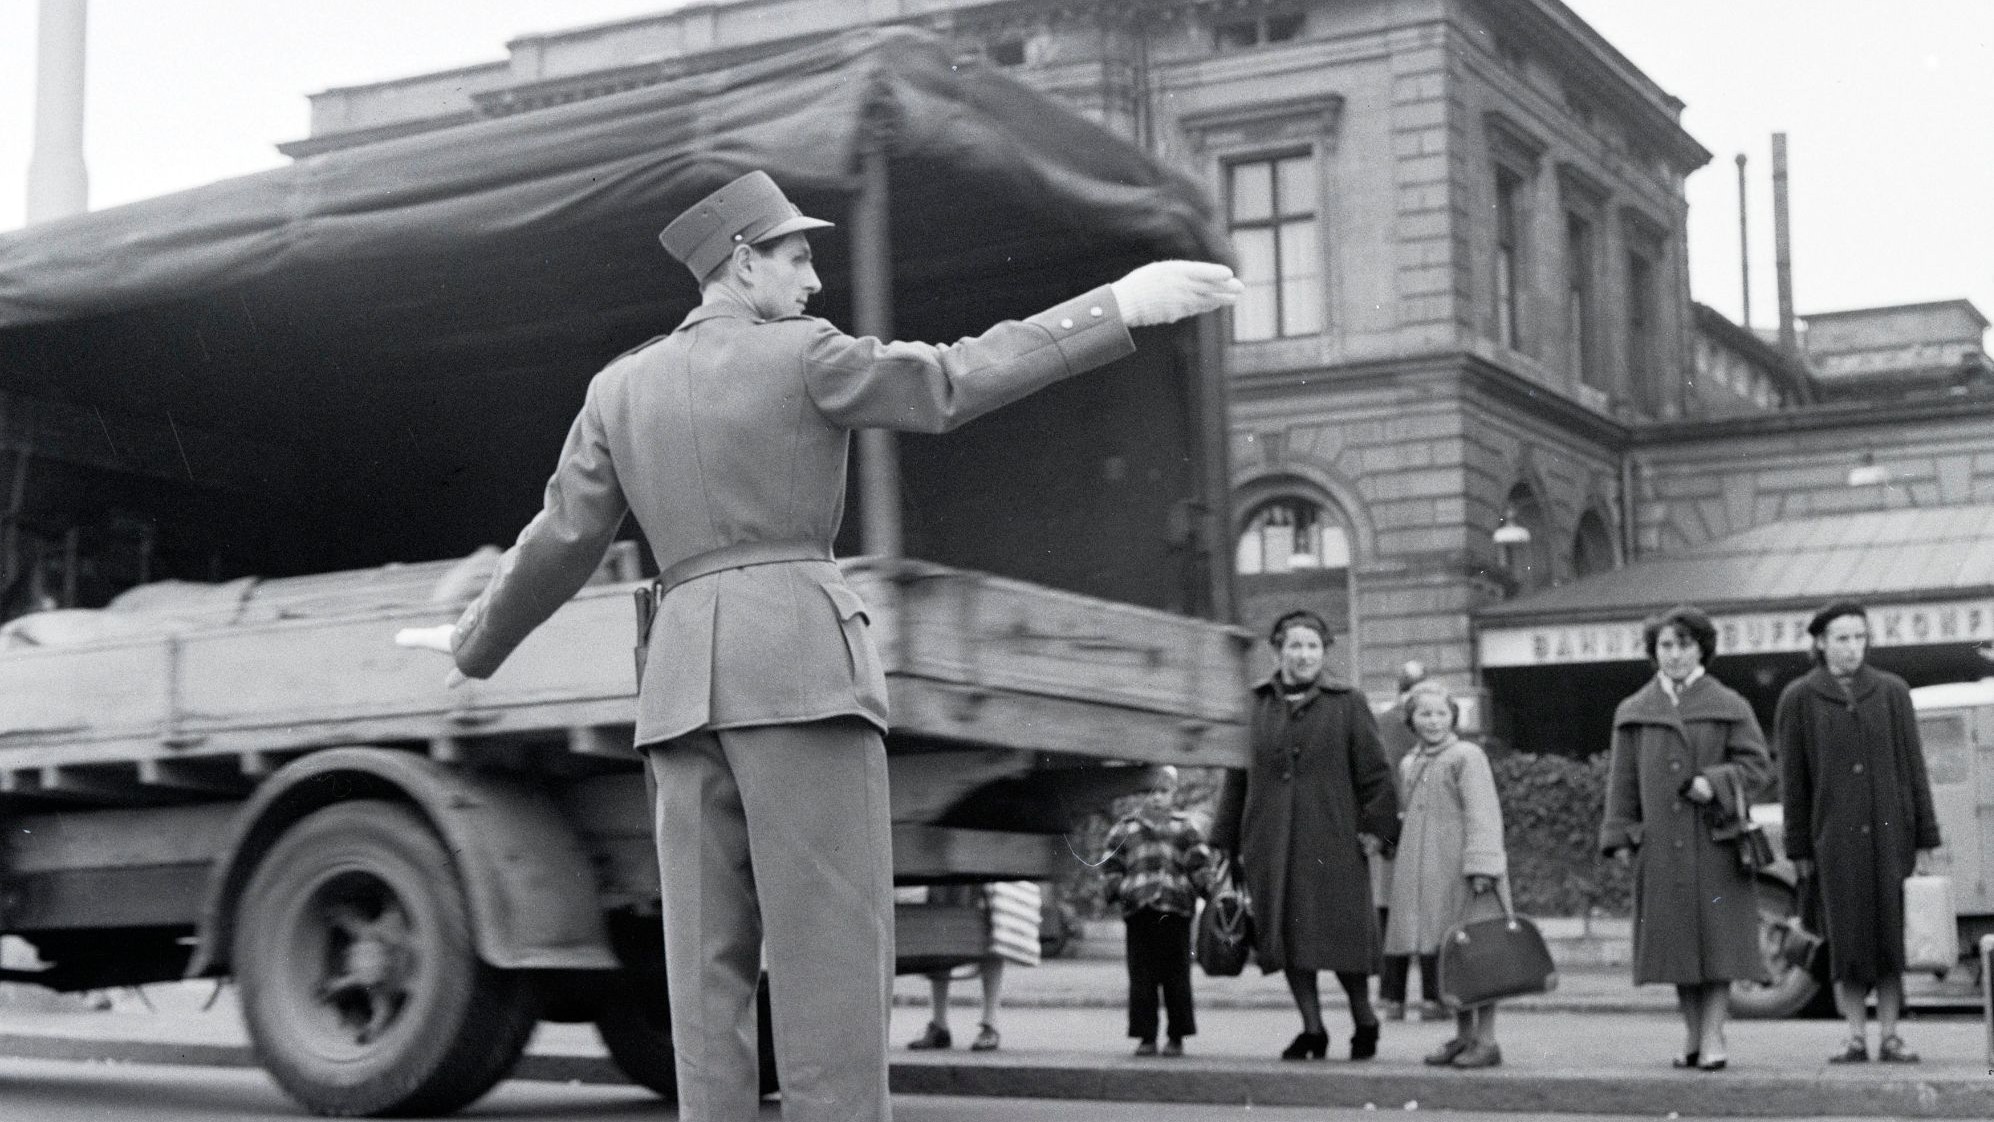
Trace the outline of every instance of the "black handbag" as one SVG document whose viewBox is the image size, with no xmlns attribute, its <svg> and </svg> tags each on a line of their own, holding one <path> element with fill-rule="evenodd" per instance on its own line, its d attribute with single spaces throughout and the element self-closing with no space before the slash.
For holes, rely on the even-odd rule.
<svg viewBox="0 0 1994 1122">
<path fill-rule="evenodd" d="M 1767 831 L 1751 819 L 1750 808 L 1741 778 L 1734 769 L 1730 774 L 1730 781 L 1733 788 L 1733 804 L 1736 809 L 1735 841 L 1739 863 L 1747 873 L 1754 874 L 1771 866 L 1776 861 L 1776 853 Z"/>
<path fill-rule="evenodd" d="M 1499 882 L 1496 891 L 1503 915 L 1458 923 L 1445 934 L 1438 952 L 1438 987 L 1441 1002 L 1457 1011 L 1520 995 L 1545 993 L 1555 989 L 1559 975 L 1539 928 L 1530 920 L 1515 914 L 1506 883 Z"/>
<path fill-rule="evenodd" d="M 1792 967 L 1812 972 L 1825 941 L 1820 932 L 1822 925 L 1818 883 L 1812 874 L 1797 878 L 1793 891 L 1796 904 L 1796 913 L 1773 923 L 1779 942 L 1778 957 Z"/>
<path fill-rule="evenodd" d="M 1204 972 L 1212 977 L 1229 977 L 1241 974 L 1251 954 L 1254 938 L 1250 901 L 1244 885 L 1237 876 L 1233 863 L 1221 857 L 1212 879 L 1209 893 L 1199 917 L 1194 942 L 1194 955 Z"/>
</svg>

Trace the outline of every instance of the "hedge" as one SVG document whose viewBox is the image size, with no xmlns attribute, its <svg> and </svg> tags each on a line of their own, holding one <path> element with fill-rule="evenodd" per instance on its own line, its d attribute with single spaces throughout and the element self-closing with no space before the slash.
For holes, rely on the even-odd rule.
<svg viewBox="0 0 1994 1122">
<path fill-rule="evenodd" d="M 1511 882 L 1517 908 L 1526 914 L 1560 916 L 1599 914 L 1622 916 L 1631 913 L 1632 871 L 1597 856 L 1608 756 L 1602 753 L 1582 761 L 1560 756 L 1511 753 L 1491 759 L 1503 812 Z"/>
</svg>

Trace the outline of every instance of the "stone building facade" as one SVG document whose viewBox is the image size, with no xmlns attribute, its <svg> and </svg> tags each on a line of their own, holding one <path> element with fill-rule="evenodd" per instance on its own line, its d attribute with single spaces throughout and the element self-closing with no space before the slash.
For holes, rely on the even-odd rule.
<svg viewBox="0 0 1994 1122">
<path fill-rule="evenodd" d="M 1894 428 L 1869 416 L 1801 422 L 1816 394 L 1806 368 L 1689 299 L 1684 180 L 1711 157 L 1680 125 L 1681 106 L 1558 0 L 711 0 L 652 17 L 514 40 L 503 62 L 315 95 L 310 136 L 282 147 L 299 156 L 627 89 L 782 50 L 860 24 L 916 24 L 948 37 L 966 58 L 1004 69 L 1207 183 L 1250 291 L 1232 317 L 1229 352 L 1236 560 L 1243 622 L 1255 628 L 1298 603 L 1323 609 L 1340 632 L 1340 669 L 1382 700 L 1408 658 L 1458 686 L 1479 682 L 1474 636 L 1477 610 L 1788 512 L 1891 499 L 1831 487 L 1853 423 L 1911 493 L 1981 495 L 1994 468 L 1965 449 L 1986 426 L 1921 414 Z"/>
</svg>

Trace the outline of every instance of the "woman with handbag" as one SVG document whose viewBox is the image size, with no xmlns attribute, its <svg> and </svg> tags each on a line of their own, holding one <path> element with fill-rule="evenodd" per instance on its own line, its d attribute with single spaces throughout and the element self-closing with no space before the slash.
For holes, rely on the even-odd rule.
<svg viewBox="0 0 1994 1122">
<path fill-rule="evenodd" d="M 1369 996 L 1369 976 L 1378 970 L 1381 940 L 1371 894 L 1367 852 L 1396 842 L 1399 827 L 1397 795 L 1372 713 L 1362 693 L 1321 674 L 1329 627 L 1316 612 L 1293 611 L 1276 620 L 1269 637 L 1279 659 L 1275 675 L 1255 687 L 1249 703 L 1250 753 L 1248 770 L 1228 773 L 1213 830 L 1214 846 L 1239 857 L 1253 910 L 1256 959 L 1264 972 L 1282 971 L 1302 1020 L 1302 1031 L 1280 1055 L 1286 1060 L 1322 1059 L 1329 1049 L 1318 988 L 1320 971 L 1332 971 L 1348 997 L 1354 1028 L 1348 1056 L 1355 1061 L 1375 1057 L 1381 1024 Z"/>
<path fill-rule="evenodd" d="M 1718 1072 L 1729 1063 L 1724 1034 L 1732 980 L 1764 978 L 1765 966 L 1757 938 L 1758 918 L 1753 880 L 1741 856 L 1734 817 L 1770 777 L 1770 759 L 1754 712 L 1742 697 L 1706 673 L 1703 665 L 1715 651 L 1716 631 L 1707 614 L 1693 607 L 1679 606 L 1650 619 L 1643 628 L 1646 648 L 1659 673 L 1616 709 L 1601 837 L 1601 852 L 1635 866 L 1634 982 L 1675 984 L 1686 1041 L 1673 1066 Z"/>
<path fill-rule="evenodd" d="M 1438 956 L 1444 936 L 1478 904 L 1489 901 L 1507 870 L 1501 810 L 1490 764 L 1479 746 L 1457 736 L 1458 706 L 1446 688 L 1435 681 L 1417 683 L 1407 694 L 1403 720 L 1416 736 L 1416 745 L 1400 763 L 1400 780 L 1404 809 L 1395 864 L 1384 945 L 1385 954 L 1415 956 L 1426 992 L 1437 992 Z M 1502 1053 L 1494 1038 L 1495 1006 L 1491 1004 L 1456 1009 L 1457 1035 L 1424 1060 L 1428 1065 L 1478 1068 L 1499 1065 Z"/>
</svg>

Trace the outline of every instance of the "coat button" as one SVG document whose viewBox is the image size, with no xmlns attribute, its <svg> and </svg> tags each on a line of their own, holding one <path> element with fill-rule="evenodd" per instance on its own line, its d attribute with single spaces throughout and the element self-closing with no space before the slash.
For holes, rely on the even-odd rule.
<svg viewBox="0 0 1994 1122">
<path fill-rule="evenodd" d="M 1670 768 L 1674 771 L 1680 771 L 1682 768 L 1680 761 L 1673 761 Z"/>
<path fill-rule="evenodd" d="M 1064 329 L 1072 329 L 1074 326 L 1074 322 L 1069 318 L 1065 318 L 1060 321 L 1060 326 Z"/>
<path fill-rule="evenodd" d="M 1089 314 L 1094 317 L 1100 317 L 1104 315 L 1103 309 L 1099 306 L 1093 306 L 1089 308 Z"/>
<path fill-rule="evenodd" d="M 1860 832 L 1865 835 L 1871 834 L 1872 830 L 1871 825 L 1865 824 L 1860 827 Z"/>
<path fill-rule="evenodd" d="M 1865 769 L 1863 763 L 1855 763 L 1852 768 L 1852 772 L 1857 775 L 1863 774 Z"/>
</svg>

